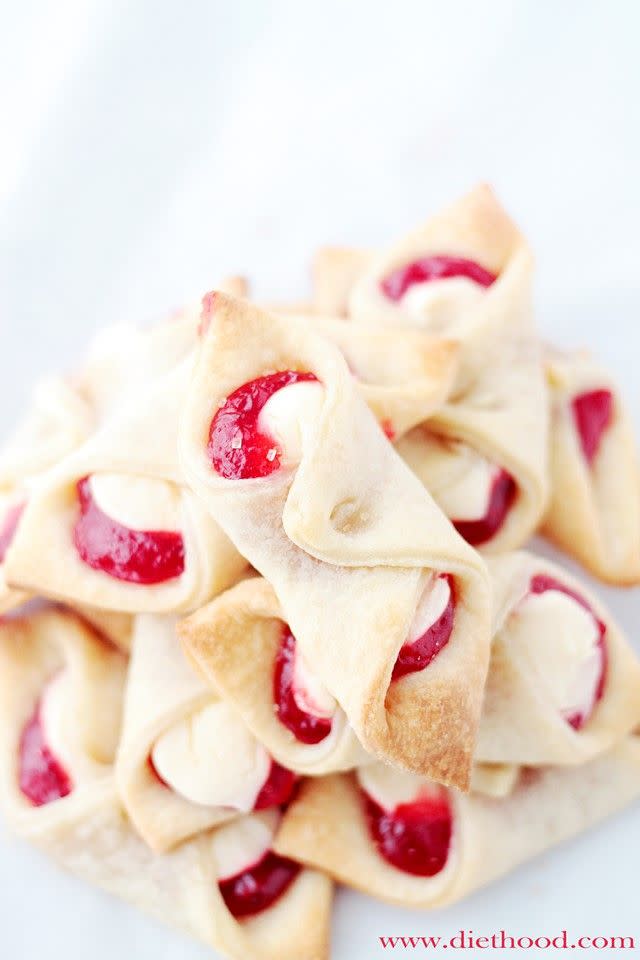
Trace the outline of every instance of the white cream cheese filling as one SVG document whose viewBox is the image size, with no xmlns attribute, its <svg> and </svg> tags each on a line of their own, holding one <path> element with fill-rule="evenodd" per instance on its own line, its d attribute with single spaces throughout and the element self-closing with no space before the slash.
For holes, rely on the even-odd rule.
<svg viewBox="0 0 640 960">
<path fill-rule="evenodd" d="M 79 734 L 78 717 L 79 712 L 74 702 L 72 676 L 68 668 L 59 671 L 46 686 L 40 699 L 39 717 L 43 735 L 47 747 L 74 783 L 89 781 L 99 776 L 104 776 L 105 768 L 88 755 Z"/>
<path fill-rule="evenodd" d="M 284 387 L 277 391 L 267 400 L 258 417 L 258 427 L 261 433 L 273 438 L 274 448 L 274 457 L 280 454 L 280 463 L 284 466 L 294 465 L 300 462 L 319 417 L 324 403 L 325 389 L 322 384 L 316 381 L 301 381 Z"/>
<path fill-rule="evenodd" d="M 146 530 L 179 532 L 181 525 L 181 496 L 179 488 L 171 482 L 153 478 L 105 473 L 96 473 L 91 476 L 89 481 L 92 497 L 97 506 L 112 519 L 132 530 Z"/>
<path fill-rule="evenodd" d="M 365 792 L 370 797 L 384 810 L 391 813 L 400 805 L 413 803 L 430 795 L 437 797 L 446 789 L 439 784 L 434 783 L 417 774 L 402 770 L 383 763 L 378 762 L 360 767 L 357 771 L 357 779 L 360 786 Z"/>
<path fill-rule="evenodd" d="M 228 807 L 245 813 L 252 810 L 258 795 L 270 773 L 271 759 L 265 748 L 259 743 L 230 706 L 222 702 L 214 702 L 172 726 L 156 740 L 151 753 L 152 762 L 160 777 L 178 794 L 194 804 L 216 807 Z"/>
<path fill-rule="evenodd" d="M 439 620 L 447 607 L 451 596 L 451 589 L 447 578 L 432 573 L 426 575 L 426 579 L 410 629 L 407 641 L 408 644 L 414 642 L 425 634 L 431 626 Z"/>
<path fill-rule="evenodd" d="M 332 718 L 336 711 L 336 701 L 318 677 L 309 667 L 305 658 L 296 643 L 293 670 L 293 693 L 294 699 L 299 709 L 314 716 L 325 718 Z"/>
<path fill-rule="evenodd" d="M 588 717 L 593 708 L 602 672 L 602 652 L 599 645 L 600 633 L 594 615 L 565 593 L 551 589 L 541 594 L 527 594 L 509 619 L 509 643 L 540 677 L 549 698 L 554 706 L 565 719 L 578 715 Z"/>
<path fill-rule="evenodd" d="M 213 832 L 211 841 L 216 870 L 217 879 L 221 881 L 235 876 L 259 862 L 270 849 L 281 817 L 280 812 L 275 808 L 235 820 L 218 828 Z"/>
<path fill-rule="evenodd" d="M 446 332 L 453 335 L 464 332 L 469 327 L 469 317 L 481 302 L 486 289 L 467 277 L 452 277 L 412 284 L 401 299 L 402 309 L 421 326 L 433 332 Z"/>
</svg>

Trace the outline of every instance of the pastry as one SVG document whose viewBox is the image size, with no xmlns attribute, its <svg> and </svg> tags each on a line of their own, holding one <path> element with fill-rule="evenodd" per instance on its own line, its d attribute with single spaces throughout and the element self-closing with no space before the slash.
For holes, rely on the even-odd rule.
<svg viewBox="0 0 640 960">
<path fill-rule="evenodd" d="M 366 767 L 356 774 L 338 774 L 306 781 L 286 815 L 274 848 L 286 857 L 293 849 L 302 861 L 367 894 L 404 907 L 431 908 L 453 903 L 511 870 L 523 862 L 590 827 L 619 810 L 640 796 L 640 737 L 625 738 L 616 748 L 579 767 L 524 770 L 508 797 L 495 798 L 459 792 L 380 764 Z"/>
<path fill-rule="evenodd" d="M 495 604 L 495 631 L 476 753 L 477 761 L 531 765 L 580 764 L 612 746 L 637 726 L 640 716 L 640 662 L 610 614 L 590 591 L 562 568 L 526 551 L 489 558 L 488 565 L 493 581 Z"/>
<path fill-rule="evenodd" d="M 348 301 L 349 318 L 369 332 L 381 327 L 412 325 L 460 341 L 457 380 L 444 405 L 405 436 L 396 433 L 397 449 L 465 539 L 480 550 L 493 553 L 519 547 L 530 537 L 542 518 L 548 499 L 547 457 L 548 403 L 540 353 L 531 320 L 531 256 L 526 242 L 487 187 L 481 186 L 429 221 L 390 250 L 368 258 L 358 251 L 329 251 L 320 256 L 317 268 L 329 287 L 334 263 L 336 295 L 349 274 L 352 286 Z"/>
<path fill-rule="evenodd" d="M 542 528 L 544 535 L 577 560 L 592 574 L 607 582 L 623 585 L 640 583 L 640 497 L 638 456 L 633 428 L 623 403 L 609 375 L 585 351 L 569 354 L 554 350 L 547 350 L 547 372 L 552 401 L 551 442 L 551 498 Z"/>
<path fill-rule="evenodd" d="M 116 765 L 116 778 L 123 803 L 138 832 L 154 850 L 164 851 L 189 837 L 246 813 L 284 804 L 290 799 L 297 777 L 274 761 L 264 747 L 256 740 L 232 705 L 219 699 L 193 672 L 179 647 L 175 617 L 146 614 L 137 616 L 127 688 L 123 729 Z"/>
<path fill-rule="evenodd" d="M 247 565 L 184 482 L 177 458 L 177 430 L 180 405 L 191 374 L 192 360 L 188 356 L 180 365 L 152 381 L 133 403 L 121 406 L 85 444 L 47 473 L 33 490 L 5 560 L 5 577 L 12 584 L 77 604 L 131 612 L 172 612 L 196 608 L 234 581 Z"/>
<path fill-rule="evenodd" d="M 216 294 L 204 299 L 201 353 L 185 406 L 181 435 L 181 459 L 187 480 L 242 554 L 273 586 L 287 623 L 308 664 L 343 710 L 364 747 L 379 757 L 453 784 L 467 785 L 488 655 L 489 593 L 483 562 L 460 538 L 420 484 L 393 451 L 361 397 L 339 350 L 294 320 L 272 317 L 245 303 Z"/>
<path fill-rule="evenodd" d="M 242 581 L 180 623 L 178 629 L 186 654 L 205 681 L 238 711 L 246 725 L 281 765 L 297 772 L 314 775 L 351 768 L 366 761 L 367 755 L 359 743 L 342 709 L 306 663 L 287 624 L 282 620 L 282 612 L 273 589 L 261 576 Z"/>
</svg>

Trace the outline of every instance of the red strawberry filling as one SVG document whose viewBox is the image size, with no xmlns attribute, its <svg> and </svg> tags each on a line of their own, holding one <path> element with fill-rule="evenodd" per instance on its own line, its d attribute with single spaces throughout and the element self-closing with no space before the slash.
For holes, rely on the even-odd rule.
<svg viewBox="0 0 640 960">
<path fill-rule="evenodd" d="M 7 551 L 15 535 L 19 521 L 27 503 L 22 502 L 14 505 L 9 508 L 6 513 L 0 530 L 0 563 L 4 562 Z"/>
<path fill-rule="evenodd" d="M 313 373 L 288 370 L 262 376 L 241 386 L 230 395 L 216 413 L 211 423 L 209 435 L 208 452 L 212 465 L 218 474 L 227 479 L 240 479 L 263 478 L 279 469 L 282 452 L 273 438 L 261 430 L 258 421 L 260 414 L 268 400 L 278 391 L 290 385 L 307 381 L 318 381 Z"/>
<path fill-rule="evenodd" d="M 65 797 L 73 791 L 73 783 L 68 773 L 58 761 L 46 743 L 41 717 L 39 703 L 23 729 L 20 741 L 18 762 L 19 768 L 19 787 L 24 796 L 35 806 L 41 806 Z"/>
<path fill-rule="evenodd" d="M 449 641 L 454 626 L 455 595 L 453 579 L 449 574 L 442 574 L 438 579 L 446 581 L 449 592 L 449 598 L 443 611 L 433 623 L 419 637 L 404 644 L 401 648 L 392 673 L 392 680 L 396 680 L 410 673 L 422 670 L 428 666 Z"/>
<path fill-rule="evenodd" d="M 74 543 L 80 557 L 87 565 L 121 581 L 147 585 L 161 583 L 180 576 L 185 570 L 184 542 L 180 533 L 169 531 L 141 530 L 131 529 L 104 513 L 93 498 L 89 475 L 80 480 L 77 485 L 80 514 L 73 531 Z"/>
<path fill-rule="evenodd" d="M 288 889 L 300 871 L 300 865 L 269 850 L 257 863 L 234 876 L 219 881 L 219 888 L 223 899 L 229 911 L 237 920 L 257 914 L 271 907 Z"/>
<path fill-rule="evenodd" d="M 608 389 L 599 389 L 580 394 L 572 399 L 572 409 L 574 420 L 585 459 L 590 465 L 595 458 L 600 447 L 602 436 L 613 420 L 614 408 L 613 394 Z"/>
<path fill-rule="evenodd" d="M 380 286 L 387 298 L 395 302 L 400 301 L 412 286 L 429 282 L 464 277 L 483 287 L 490 287 L 498 277 L 476 262 L 463 257 L 444 255 L 433 255 L 416 260 L 390 273 L 381 281 Z"/>
<path fill-rule="evenodd" d="M 286 804 L 290 799 L 298 779 L 297 775 L 292 771 L 282 766 L 272 759 L 269 774 L 256 799 L 253 810 L 258 811 L 274 806 L 281 806 Z"/>
<path fill-rule="evenodd" d="M 581 729 L 589 719 L 598 702 L 603 698 L 606 683 L 607 667 L 606 626 L 597 616 L 588 602 L 577 592 L 548 575 L 544 574 L 537 574 L 530 581 L 529 592 L 534 595 L 539 595 L 551 590 L 555 590 L 568 596 L 589 613 L 592 617 L 596 626 L 598 634 L 597 648 L 600 660 L 600 672 L 594 689 L 590 707 L 586 710 L 577 712 L 566 717 L 567 722 L 577 731 Z"/>
<path fill-rule="evenodd" d="M 290 730 L 298 741 L 310 745 L 319 743 L 330 734 L 332 726 L 331 717 L 318 716 L 302 709 L 296 699 L 295 677 L 294 676 L 296 651 L 296 641 L 288 626 L 283 624 L 282 638 L 275 662 L 273 688 L 276 713 L 281 723 Z"/>
<path fill-rule="evenodd" d="M 363 790 L 365 809 L 370 834 L 381 856 L 394 867 L 407 873 L 424 877 L 432 877 L 442 871 L 447 861 L 451 842 L 453 819 L 447 791 L 443 788 L 430 788 L 428 793 L 412 802 L 400 804 L 390 811 L 384 809 Z"/>
<path fill-rule="evenodd" d="M 484 517 L 474 520 L 452 520 L 453 525 L 463 538 L 473 546 L 484 544 L 493 538 L 503 525 L 507 515 L 512 506 L 516 496 L 517 490 L 516 484 L 512 476 L 505 469 L 500 469 L 492 481 L 487 509 Z"/>
</svg>

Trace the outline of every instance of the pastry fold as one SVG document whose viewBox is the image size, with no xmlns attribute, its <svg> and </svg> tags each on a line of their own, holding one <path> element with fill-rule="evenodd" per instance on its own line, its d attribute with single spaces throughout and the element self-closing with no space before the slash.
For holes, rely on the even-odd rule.
<svg viewBox="0 0 640 960">
<path fill-rule="evenodd" d="M 568 354 L 549 349 L 546 358 L 552 408 L 550 447 L 551 499 L 542 526 L 542 533 L 599 579 L 618 585 L 632 585 L 640 582 L 640 498 L 638 457 L 634 431 L 625 407 L 609 375 L 585 351 Z M 592 447 L 585 450 L 581 442 L 575 402 L 579 397 L 600 394 L 603 399 L 608 395 L 608 404 L 595 427 L 601 434 L 593 434 Z"/>
<path fill-rule="evenodd" d="M 448 782 L 467 785 L 488 657 L 489 593 L 483 562 L 457 534 L 418 481 L 392 450 L 363 400 L 338 348 L 291 320 L 277 319 L 241 302 L 217 294 L 205 300 L 203 323 L 206 333 L 185 407 L 181 433 L 181 458 L 187 480 L 240 551 L 273 586 L 288 623 L 310 667 L 342 707 L 362 744 L 373 754 Z M 308 437 L 296 468 L 282 466 L 265 479 L 230 479 L 217 475 L 206 451 L 212 420 L 229 394 L 262 375 L 285 369 L 307 371 L 325 388 L 320 413 L 307 427 Z M 428 575 L 451 574 L 458 595 L 455 620 L 449 643 L 425 669 L 390 684 L 393 667 L 407 636 Z"/>
<path fill-rule="evenodd" d="M 342 710 L 338 708 L 332 719 L 331 734 L 319 743 L 309 744 L 297 740 L 293 733 L 280 721 L 274 708 L 274 676 L 284 623 L 282 611 L 272 586 L 260 576 L 244 580 L 180 623 L 178 629 L 185 652 L 192 664 L 210 686 L 235 707 L 250 730 L 280 764 L 301 774 L 314 775 L 349 769 L 366 762 L 367 756 Z"/>
<path fill-rule="evenodd" d="M 216 791 L 212 778 L 217 772 L 219 796 L 226 797 L 225 782 L 231 779 L 241 792 L 248 790 L 243 812 L 249 812 L 261 787 L 269 776 L 270 756 L 244 728 L 244 719 L 219 701 L 218 695 L 202 682 L 186 661 L 177 637 L 175 618 L 148 614 L 137 616 L 126 694 L 123 729 L 116 764 L 116 780 L 125 807 L 138 832 L 154 850 L 164 852 L 187 838 L 240 815 L 241 806 L 207 804 L 201 798 L 203 787 L 198 787 L 198 777 L 205 777 L 205 789 Z M 153 761 L 158 745 L 165 745 L 165 762 L 176 771 L 176 787 L 163 780 Z M 221 740 L 204 744 L 197 726 L 216 705 L 220 709 L 205 731 L 213 730 Z M 195 799 L 189 799 L 190 778 L 194 779 Z"/>
<path fill-rule="evenodd" d="M 640 662 L 618 625 L 600 601 L 581 583 L 561 568 L 541 557 L 522 551 L 488 559 L 494 594 L 494 636 L 475 758 L 478 762 L 527 765 L 578 765 L 607 750 L 638 726 L 640 719 Z M 603 632 L 604 655 L 601 687 L 591 713 L 577 729 L 565 717 L 557 697 L 563 693 L 562 675 L 570 677 L 568 695 L 575 700 L 574 682 L 588 683 L 588 660 L 583 668 L 575 665 L 586 662 L 578 631 L 591 617 Z M 569 596 L 556 593 L 542 619 L 531 619 L 531 610 L 523 607 L 535 578 L 542 577 L 561 585 L 579 599 L 576 606 Z M 563 608 L 559 600 L 575 608 L 572 620 L 562 621 Z"/>
<path fill-rule="evenodd" d="M 452 812 L 452 831 L 447 860 L 443 869 L 432 877 L 414 876 L 390 864 L 377 850 L 368 829 L 364 800 L 353 774 L 336 774 L 323 779 L 305 781 L 296 802 L 289 808 L 277 837 L 276 848 L 283 856 L 294 849 L 299 860 L 329 873 L 334 879 L 377 898 L 403 907 L 430 908 L 451 904 L 504 875 L 522 863 L 585 830 L 618 811 L 640 796 L 640 737 L 629 737 L 610 751 L 578 768 L 547 768 L 523 771 L 513 791 L 505 799 L 448 791 Z"/>
<path fill-rule="evenodd" d="M 246 564 L 199 501 L 185 485 L 176 454 L 179 411 L 192 370 L 191 356 L 165 375 L 156 378 L 130 403 L 119 408 L 87 442 L 45 475 L 34 488 L 6 557 L 5 574 L 9 583 L 78 604 L 129 612 L 175 612 L 196 608 L 236 580 Z M 184 557 L 182 573 L 160 582 L 134 582 L 120 579 L 83 561 L 74 541 L 80 516 L 80 482 L 101 475 L 115 476 L 120 483 L 122 506 L 128 508 L 130 490 L 148 513 L 149 494 L 159 490 L 174 506 Z M 162 531 L 162 515 L 145 527 Z M 113 550 L 118 551 L 118 539 L 112 536 Z M 141 494 L 139 483 L 147 484 Z"/>
<path fill-rule="evenodd" d="M 367 329 L 331 316 L 296 313 L 293 318 L 307 325 L 339 348 L 365 400 L 390 440 L 394 441 L 431 417 L 443 407 L 453 388 L 458 367 L 458 345 L 456 341 L 428 334 L 420 330 L 383 326 Z"/>
</svg>

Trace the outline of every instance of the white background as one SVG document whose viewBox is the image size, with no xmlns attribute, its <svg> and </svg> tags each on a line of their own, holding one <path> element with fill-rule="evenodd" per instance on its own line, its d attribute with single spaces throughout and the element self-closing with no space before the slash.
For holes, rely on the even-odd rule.
<svg viewBox="0 0 640 960">
<path fill-rule="evenodd" d="M 489 180 L 528 234 L 538 257 L 537 304 L 543 333 L 564 343 L 590 344 L 616 372 L 640 424 L 637 378 L 640 308 L 639 179 L 640 4 L 612 0 L 423 2 L 162 2 L 158 0 L 23 0 L 3 7 L 0 46 L 0 323 L 1 431 L 20 411 L 34 378 L 47 370 L 72 366 L 93 330 L 111 319 L 147 319 L 202 293 L 227 271 L 250 273 L 262 295 L 304 294 L 313 246 L 326 242 L 376 244 L 398 234 L 481 179 Z M 335 960 L 364 960 L 384 955 L 375 939 L 384 934 L 454 933 L 463 926 L 484 934 L 505 927 L 516 933 L 628 934 L 637 936 L 640 815 L 633 810 L 606 827 L 548 856 L 453 910 L 427 916 L 392 910 L 352 895 L 340 896 L 335 923 Z M 13 958 L 191 960 L 211 955 L 55 871 L 37 855 L 0 835 L 0 922 L 3 956 Z M 632 633 L 637 630 L 638 594 L 629 592 L 613 604 Z"/>
</svg>

